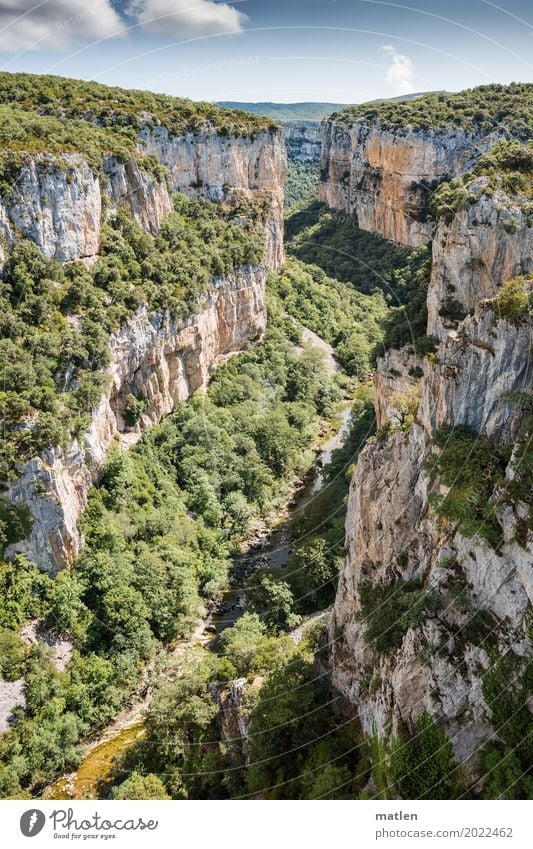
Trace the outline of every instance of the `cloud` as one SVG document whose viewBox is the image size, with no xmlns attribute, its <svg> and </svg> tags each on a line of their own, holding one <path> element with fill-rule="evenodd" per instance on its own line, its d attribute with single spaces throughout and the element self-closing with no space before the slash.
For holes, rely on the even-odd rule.
<svg viewBox="0 0 533 849">
<path fill-rule="evenodd" d="M 126 8 L 128 14 L 141 25 L 146 32 L 185 38 L 222 33 L 241 33 L 247 16 L 227 3 L 219 3 L 212 0 L 131 0 Z"/>
<path fill-rule="evenodd" d="M 22 50 L 48 50 L 68 48 L 82 41 L 96 40 L 108 36 L 116 36 L 124 26 L 124 22 L 111 6 L 110 0 L 43 0 L 0 0 L 0 52 L 18 52 Z"/>
<path fill-rule="evenodd" d="M 395 92 L 401 94 L 406 93 L 413 89 L 414 65 L 412 61 L 408 56 L 401 54 L 391 45 L 384 45 L 382 51 L 384 55 L 391 58 L 391 64 L 387 71 L 385 76 L 386 82 L 393 86 Z"/>
</svg>

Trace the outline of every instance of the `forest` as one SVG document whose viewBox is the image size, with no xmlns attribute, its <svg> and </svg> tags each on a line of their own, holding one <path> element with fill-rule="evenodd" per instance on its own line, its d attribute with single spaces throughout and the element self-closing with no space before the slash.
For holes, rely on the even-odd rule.
<svg viewBox="0 0 533 849">
<path fill-rule="evenodd" d="M 479 688 L 491 712 L 494 736 L 479 749 L 475 767 L 460 764 L 439 721 L 425 708 L 411 726 L 401 720 L 386 741 L 374 730 L 366 733 L 330 682 L 330 649 L 343 635 L 330 615 L 349 542 L 345 529 L 350 486 L 364 447 L 401 448 L 415 428 L 420 397 L 419 387 L 396 399 L 401 415 L 377 428 L 372 377 L 379 357 L 390 348 L 403 348 L 438 369 L 438 340 L 426 334 L 432 244 L 410 251 L 358 228 L 357 217 L 330 209 L 316 200 L 317 165 L 292 162 L 287 187 L 286 264 L 266 280 L 268 323 L 263 340 L 220 362 L 208 386 L 180 404 L 127 450 L 112 446 L 80 521 L 84 544 L 72 567 L 52 578 L 20 554 L 0 561 L 0 673 L 3 684 L 20 685 L 22 695 L 0 740 L 0 797 L 6 799 L 71 798 L 64 782 L 86 762 L 88 743 L 98 743 L 120 713 L 142 706 L 141 732 L 116 753 L 108 770 L 79 795 L 107 799 L 320 799 L 499 798 L 531 798 L 531 725 L 527 699 L 532 683 L 528 663 L 514 652 L 503 652 L 494 635 L 496 616 L 460 598 L 470 584 L 451 553 L 436 565 L 447 572 L 445 590 L 430 588 L 425 574 L 404 577 L 411 553 L 405 549 L 383 564 L 387 580 L 376 582 L 364 563 L 353 622 L 369 647 L 360 671 L 360 693 L 377 693 L 383 682 L 373 658 L 385 664 L 399 651 L 409 630 L 440 619 L 450 603 L 470 624 L 450 627 L 449 642 L 435 650 L 424 632 L 415 650 L 424 658 L 454 656 L 458 669 L 467 667 L 466 642 L 487 652 L 486 667 L 478 658 Z M 202 306 L 220 278 L 263 261 L 265 202 L 238 201 L 230 205 L 177 195 L 157 237 L 146 234 L 124 208 L 106 218 L 97 262 L 59 264 L 23 237 L 8 251 L 0 281 L 3 450 L 0 469 L 5 484 L 15 480 L 24 461 L 84 433 L 109 378 L 110 335 L 141 308 L 168 312 L 184 323 Z M 59 167 L 60 154 L 83 150 L 96 170 L 105 156 L 132 157 L 160 181 L 168 176 L 157 162 L 133 149 L 143 109 L 173 133 L 215 131 L 249 137 L 276 129 L 271 119 L 174 98 L 64 79 L 0 74 L 0 195 L 9 197 L 15 172 L 29 153 L 49 157 L 49 168 Z M 500 397 L 526 413 L 514 446 L 494 443 L 465 426 L 436 428 L 425 440 L 429 507 L 442 539 L 453 528 L 469 546 L 482 545 L 487 560 L 500 552 L 508 516 L 494 512 L 496 495 L 505 509 L 531 499 L 530 396 Z M 378 119 L 382 127 L 493 129 L 502 123 L 520 140 L 530 125 L 531 86 L 514 84 L 353 107 L 336 114 L 336 124 Z M 471 184 L 481 177 L 486 198 L 503 188 L 530 215 L 531 145 L 502 140 L 480 159 L 473 172 L 439 186 L 427 214 L 446 221 L 475 202 Z M 516 336 L 531 316 L 531 273 L 507 279 L 485 307 Z M 0 551 L 28 535 L 33 519 L 28 509 L 0 497 Z M 68 659 L 60 665 L 46 641 L 27 638 L 35 626 L 69 645 Z M 145 409 L 145 396 L 129 396 L 125 422 L 133 428 Z M 451 298 L 443 308 L 453 328 L 467 313 Z M 513 542 L 525 549 L 529 520 L 523 514 Z M 322 463 L 322 449 L 332 436 L 340 438 Z M 480 788 L 471 769 L 482 769 L 489 777 Z M 286 562 L 273 558 L 286 549 Z M 290 103 L 277 113 L 292 114 Z"/>
</svg>

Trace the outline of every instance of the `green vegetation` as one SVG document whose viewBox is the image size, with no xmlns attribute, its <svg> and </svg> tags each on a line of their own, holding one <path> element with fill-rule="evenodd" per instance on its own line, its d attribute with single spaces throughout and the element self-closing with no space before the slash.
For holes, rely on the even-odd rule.
<svg viewBox="0 0 533 849">
<path fill-rule="evenodd" d="M 333 346 L 336 356 L 348 374 L 361 376 L 367 374 L 371 369 L 375 351 L 382 338 L 381 326 L 387 313 L 387 308 L 382 294 L 378 291 L 371 295 L 360 294 L 353 286 L 327 276 L 319 267 L 305 264 L 295 259 L 289 259 L 282 274 L 273 281 L 273 285 L 287 312 L 316 333 Z"/>
<path fill-rule="evenodd" d="M 432 717 L 425 711 L 415 723 L 411 734 L 404 728 L 393 745 L 390 756 L 390 780 L 400 797 L 404 799 L 447 799 L 456 798 L 461 794 L 460 784 L 462 777 L 453 756 L 451 743 Z"/>
<path fill-rule="evenodd" d="M 531 723 L 531 715 L 528 709 L 528 698 L 533 685 L 533 671 L 529 663 L 512 652 L 501 656 L 493 655 L 491 668 L 485 673 L 483 680 L 483 696 L 489 708 L 490 719 L 498 739 L 484 747 L 479 757 L 479 772 L 486 776 L 484 796 L 487 798 L 531 799 L 533 795 L 533 778 L 531 771 L 533 752 L 533 729 Z"/>
<path fill-rule="evenodd" d="M 437 218 L 442 218 L 449 223 L 451 222 L 456 213 L 467 209 L 478 200 L 479 195 L 469 190 L 468 185 L 472 180 L 472 174 L 469 174 L 465 180 L 465 175 L 451 179 L 440 184 L 431 197 L 429 203 L 432 214 Z"/>
<path fill-rule="evenodd" d="M 431 269 L 431 247 L 425 246 L 414 251 L 409 255 L 405 267 L 394 273 L 393 280 L 393 289 L 396 303 L 392 304 L 384 325 L 385 329 L 383 344 L 384 349 L 408 346 L 422 357 L 435 349 L 438 340 L 426 335 L 427 321 L 427 292 Z M 396 306 L 397 301 L 400 305 Z"/>
<path fill-rule="evenodd" d="M 85 160 L 97 171 L 101 171 L 104 155 L 109 154 L 122 161 L 137 157 L 142 165 L 142 157 L 136 154 L 135 145 L 135 136 L 125 129 L 111 130 L 101 128 L 86 121 L 45 116 L 8 106 L 0 106 L 0 189 L 2 196 L 9 195 L 13 184 L 23 164 L 36 154 L 41 154 L 43 167 L 52 168 L 52 163 L 66 172 L 70 164 L 58 158 L 59 154 L 68 153 L 82 153 Z"/>
<path fill-rule="evenodd" d="M 359 617 L 365 628 L 365 636 L 367 640 L 377 652 L 387 653 L 399 648 L 407 631 L 427 617 L 429 613 L 438 610 L 441 605 L 441 599 L 436 593 L 423 587 L 419 581 L 413 579 L 406 581 L 401 580 L 390 584 L 373 584 L 369 582 L 362 585 L 360 589 L 361 609 Z"/>
<path fill-rule="evenodd" d="M 376 289 L 380 289 L 391 303 L 395 304 L 399 302 L 395 287 L 394 273 L 406 267 L 410 251 L 392 244 L 372 233 L 359 229 L 354 216 L 334 211 L 316 201 L 310 204 L 304 202 L 296 207 L 287 215 L 286 226 L 287 252 L 306 263 L 319 266 L 329 276 L 343 282 L 351 283 L 359 292 L 370 294 Z"/>
<path fill-rule="evenodd" d="M 290 257 L 301 260 L 299 266 L 289 259 L 286 274 L 281 279 L 282 291 L 295 315 L 334 346 L 338 357 L 349 374 L 364 374 L 382 348 L 409 346 L 422 356 L 435 350 L 436 340 L 426 335 L 427 317 L 426 301 L 431 265 L 431 247 L 427 246 L 412 251 L 396 246 L 376 235 L 358 228 L 355 216 L 336 212 L 317 202 L 302 201 L 288 212 L 286 222 L 287 251 Z M 326 285 L 338 293 L 328 309 L 320 293 L 319 285 Z M 348 298 L 352 310 L 347 312 L 342 304 Z M 323 270 L 326 277 L 322 279 L 314 265 Z M 361 294 L 371 295 L 373 300 L 361 300 Z M 364 305 L 367 315 L 360 314 Z M 293 292 L 286 292 L 289 283 Z"/>
<path fill-rule="evenodd" d="M 188 404 L 181 405 L 161 425 L 148 431 L 139 445 L 127 453 L 111 453 L 100 486 L 92 490 L 83 522 L 86 544 L 74 570 L 52 580 L 21 559 L 1 566 L 0 627 L 16 630 L 26 619 L 37 616 L 75 641 L 74 658 L 63 673 L 56 673 L 39 646 L 19 659 L 15 638 L 4 637 L 9 670 L 25 671 L 27 714 L 18 711 L 12 731 L 0 739 L 0 793 L 11 797 L 28 786 L 34 791 L 63 771 L 74 768 L 79 761 L 79 739 L 111 719 L 138 684 L 143 667 L 164 645 L 189 634 L 205 603 L 218 598 L 227 584 L 229 567 L 252 523 L 260 517 L 267 516 L 283 501 L 293 480 L 306 472 L 314 457 L 307 447 L 317 438 L 320 418 L 331 412 L 341 393 L 327 374 L 320 351 L 295 348 L 297 329 L 272 294 L 270 305 L 270 322 L 264 343 L 219 368 L 206 395 L 200 393 Z M 268 588 L 279 600 L 283 586 L 272 586 Z"/>
<path fill-rule="evenodd" d="M 441 451 L 437 454 L 432 454 L 427 463 L 428 472 L 439 475 L 441 481 L 451 489 L 445 496 L 432 494 L 431 503 L 437 515 L 457 523 L 460 531 L 467 536 L 480 535 L 496 547 L 500 545 L 502 532 L 494 512 L 495 506 L 492 500 L 493 490 L 497 483 L 504 483 L 505 458 L 482 437 L 465 427 L 455 427 L 443 426 L 433 434 L 433 444 Z"/>
<path fill-rule="evenodd" d="M 113 790 L 112 798 L 116 800 L 167 800 L 171 798 L 167 793 L 163 783 L 157 776 L 150 774 L 144 776 L 134 771 L 124 782 Z"/>
<path fill-rule="evenodd" d="M 320 121 L 344 105 L 325 102 L 308 102 L 286 103 L 221 101 L 218 105 L 225 108 L 243 110 L 247 113 L 263 116 L 279 122 L 296 121 Z"/>
<path fill-rule="evenodd" d="M 294 205 L 299 203 L 304 200 L 311 201 L 316 194 L 318 185 L 319 173 L 319 165 L 315 162 L 302 162 L 289 158 L 288 165 L 287 178 L 285 184 L 285 190 L 284 201 L 286 210 L 291 210 Z"/>
<path fill-rule="evenodd" d="M 496 548 L 501 544 L 502 530 L 497 518 L 494 490 L 496 485 L 504 486 L 510 492 L 510 485 L 505 478 L 505 468 L 511 454 L 511 447 L 505 446 L 496 449 L 485 438 L 465 427 L 455 427 L 443 426 L 433 434 L 433 444 L 439 449 L 439 453 L 431 455 L 426 464 L 429 474 L 438 475 L 443 484 L 450 488 L 446 495 L 431 494 L 430 501 L 437 515 L 457 524 L 458 530 L 466 536 L 480 535 Z M 519 480 L 513 483 L 513 491 L 518 491 L 527 472 L 523 466 L 518 475 Z"/>
<path fill-rule="evenodd" d="M 496 190 L 502 190 L 519 204 L 520 208 L 525 215 L 529 227 L 533 222 L 533 206 L 530 200 L 533 192 L 533 141 L 523 144 L 513 140 L 502 140 L 494 145 L 490 150 L 479 158 L 472 171 L 440 184 L 430 198 L 429 207 L 432 216 L 450 222 L 456 213 L 467 209 L 483 195 L 491 197 Z M 501 216 L 502 225 L 509 233 L 514 232 L 519 222 L 514 216 Z M 480 177 L 489 178 L 479 181 Z"/>
<path fill-rule="evenodd" d="M 171 798 L 200 799 L 250 797 L 273 799 L 313 798 L 356 798 L 364 782 L 357 774 L 357 733 L 354 722 L 341 721 L 335 714 L 326 679 L 317 680 L 313 662 L 316 640 L 312 633 L 297 646 L 283 637 L 268 637 L 261 633 L 258 625 L 243 617 L 231 630 L 230 656 L 235 658 L 235 645 L 239 646 L 237 663 L 240 670 L 248 670 L 249 682 L 245 689 L 242 710 L 250 729 L 247 751 L 249 766 L 245 769 L 242 742 L 236 725 L 227 742 L 220 742 L 220 715 L 215 694 L 224 692 L 228 661 L 208 654 L 193 655 L 167 668 L 166 681 L 161 681 L 147 717 L 147 736 L 117 765 L 116 780 L 121 781 L 124 774 L 133 769 L 140 773 L 159 773 Z M 261 683 L 251 681 L 258 670 L 264 677 Z M 244 666 L 243 657 L 251 658 Z"/>
<path fill-rule="evenodd" d="M 498 292 L 492 303 L 495 314 L 497 319 L 505 319 L 511 322 L 517 322 L 523 320 L 527 320 L 532 313 L 533 276 L 526 277 L 520 276 L 505 282 Z"/>
<path fill-rule="evenodd" d="M 13 475 L 14 464 L 55 445 L 67 442 L 71 434 L 83 431 L 106 383 L 102 371 L 109 361 L 109 333 L 117 328 L 143 304 L 154 310 L 170 309 L 178 319 L 184 318 L 200 305 L 215 276 L 229 273 L 237 267 L 260 262 L 264 239 L 251 219 L 255 211 L 242 205 L 228 213 L 219 206 L 203 199 L 191 200 L 176 195 L 174 212 L 163 222 L 159 236 L 149 236 L 122 209 L 102 230 L 100 260 L 90 269 L 78 262 L 65 265 L 46 258 L 32 242 L 20 240 L 7 259 L 0 287 L 0 365 L 5 383 L 0 398 L 4 437 L 1 467 L 2 478 Z M 132 423 L 141 412 L 140 404 L 129 403 Z"/>
<path fill-rule="evenodd" d="M 383 128 L 392 129 L 439 130 L 462 129 L 473 134 L 488 133 L 496 129 L 521 139 L 530 139 L 533 133 L 533 85 L 528 83 L 513 83 L 509 85 L 493 84 L 480 86 L 454 94 L 444 92 L 427 94 L 404 102 L 384 101 L 353 106 L 332 115 L 332 121 L 341 126 L 346 126 L 358 121 L 378 121 Z"/>
<path fill-rule="evenodd" d="M 103 128 L 125 128 L 136 132 L 143 127 L 161 124 L 178 136 L 186 132 L 200 132 L 212 126 L 221 135 L 252 136 L 265 129 L 276 130 L 276 125 L 272 121 L 237 110 L 225 110 L 212 103 L 194 101 L 146 91 L 130 90 L 98 83 L 65 78 L 58 76 L 0 72 L 0 102 L 27 110 L 59 118 L 77 119 L 88 122 L 98 122 Z"/>
</svg>

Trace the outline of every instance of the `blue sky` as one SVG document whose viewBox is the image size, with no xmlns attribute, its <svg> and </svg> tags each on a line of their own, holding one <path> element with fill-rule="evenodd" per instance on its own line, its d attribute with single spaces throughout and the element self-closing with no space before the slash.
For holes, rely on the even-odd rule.
<svg viewBox="0 0 533 849">
<path fill-rule="evenodd" d="M 0 0 L 0 69 L 52 73 L 201 99 L 355 102 L 432 89 L 455 90 L 489 82 L 529 81 L 533 75 L 533 9 L 529 0 L 413 0 L 382 2 L 371 0 L 238 0 L 228 3 L 205 0 Z"/>
</svg>

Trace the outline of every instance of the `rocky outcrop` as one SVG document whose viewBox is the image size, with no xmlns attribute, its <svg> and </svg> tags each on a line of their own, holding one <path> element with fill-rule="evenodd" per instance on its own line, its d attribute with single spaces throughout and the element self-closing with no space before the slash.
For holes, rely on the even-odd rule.
<svg viewBox="0 0 533 849">
<path fill-rule="evenodd" d="M 25 695 L 25 681 L 23 678 L 12 681 L 6 681 L 0 675 L 0 733 L 6 732 L 10 729 L 13 718 L 13 711 L 17 708 L 25 708 L 26 704 Z"/>
<path fill-rule="evenodd" d="M 319 162 L 321 157 L 321 126 L 319 121 L 291 121 L 283 124 L 283 130 L 287 152 L 288 159 L 300 162 Z"/>
<path fill-rule="evenodd" d="M 218 202 L 236 202 L 240 199 L 263 201 L 268 208 L 263 222 L 266 236 L 266 264 L 273 269 L 280 268 L 284 260 L 283 237 L 283 188 L 286 171 L 286 158 L 285 149 L 280 133 L 274 130 L 259 132 L 255 138 L 222 136 L 213 131 L 199 134 L 173 135 L 164 125 L 153 128 L 146 128 L 140 132 L 143 153 L 155 156 L 168 169 L 173 190 L 189 196 L 201 195 Z"/>
<path fill-rule="evenodd" d="M 215 694 L 220 710 L 219 717 L 221 736 L 221 741 L 236 763 L 242 766 L 248 759 L 249 738 L 251 721 L 250 716 L 250 709 L 253 705 L 263 681 L 262 676 L 257 676 L 250 682 L 245 677 L 234 680 L 227 689 L 217 689 Z"/>
<path fill-rule="evenodd" d="M 133 159 L 123 163 L 109 156 L 104 162 L 104 169 L 107 182 L 106 193 L 109 202 L 108 207 L 109 212 L 114 212 L 121 206 L 126 206 L 132 216 L 143 229 L 153 235 L 157 235 L 163 220 L 173 209 L 171 199 L 166 180 L 159 180 L 139 167 L 138 162 Z"/>
<path fill-rule="evenodd" d="M 440 312 L 448 299 L 452 299 L 459 304 L 465 313 L 472 312 L 480 299 L 494 297 L 502 281 L 533 271 L 533 228 L 529 225 L 525 198 L 511 197 L 500 188 L 493 192 L 489 187 L 489 177 L 479 177 L 467 186 L 473 201 L 467 209 L 456 214 L 451 222 L 439 220 L 434 236 L 432 248 L 433 256 L 431 278 L 428 293 L 428 333 L 441 338 L 451 325 Z"/>
<path fill-rule="evenodd" d="M 102 173 L 96 172 L 80 154 L 65 154 L 58 156 L 39 154 L 26 160 L 17 173 L 10 192 L 0 200 L 0 229 L 3 253 L 22 237 L 36 243 L 45 256 L 64 262 L 76 260 L 96 260 L 99 250 L 101 225 L 105 215 L 125 205 L 135 220 L 148 232 L 156 236 L 162 221 L 172 210 L 172 203 L 166 182 L 142 170 L 135 158 L 122 163 L 113 157 L 105 157 Z"/>
<path fill-rule="evenodd" d="M 356 214 L 359 226 L 400 244 L 416 247 L 429 242 L 434 224 L 427 216 L 427 207 L 431 189 L 442 180 L 468 171 L 480 155 L 495 143 L 496 135 L 472 135 L 462 130 L 446 129 L 421 131 L 407 127 L 395 131 L 382 128 L 378 122 L 359 121 L 347 126 L 341 120 L 327 119 L 322 125 L 321 181 L 318 198 L 333 208 Z"/>
<path fill-rule="evenodd" d="M 424 360 L 409 349 L 388 349 L 384 356 L 378 359 L 377 366 L 373 376 L 374 392 L 374 402 L 377 427 L 382 428 L 388 421 L 395 420 L 400 421 L 403 412 L 399 409 L 402 397 L 417 392 L 424 370 Z"/>
<path fill-rule="evenodd" d="M 42 569 L 54 574 L 58 569 L 69 567 L 83 544 L 77 522 L 86 505 L 88 490 L 99 473 L 108 450 L 113 443 L 130 445 L 137 440 L 146 426 L 159 422 L 178 402 L 188 399 L 196 390 L 205 388 L 216 365 L 245 346 L 247 342 L 260 339 L 266 326 L 266 310 L 264 296 L 265 272 L 263 268 L 246 267 L 223 279 L 216 280 L 203 308 L 183 321 L 167 313 L 150 314 L 144 307 L 110 339 L 111 364 L 108 370 L 109 384 L 92 416 L 91 423 L 82 442 L 74 440 L 66 451 L 57 448 L 31 460 L 8 491 L 12 502 L 28 505 L 34 520 L 29 538 L 10 547 L 8 554 L 23 552 Z M 134 427 L 128 427 L 123 419 L 128 396 L 132 394 L 145 400 L 146 410 Z"/>
<path fill-rule="evenodd" d="M 530 236 L 515 208 L 502 204 L 500 196 L 485 197 L 440 225 L 434 243 L 433 267 L 428 302 L 432 322 L 450 293 L 442 282 L 448 269 L 454 269 L 454 294 L 470 313 L 451 330 L 439 325 L 441 340 L 434 354 L 420 360 L 409 349 L 388 352 L 379 362 L 374 382 L 376 412 L 380 429 L 389 424 L 388 438 L 368 444 L 360 454 L 350 488 L 346 526 L 346 548 L 330 631 L 330 656 L 333 684 L 359 718 L 364 732 L 388 740 L 402 727 L 410 728 L 424 710 L 434 717 L 446 731 L 458 761 L 471 761 L 481 743 L 493 735 L 490 704 L 484 703 L 483 677 L 496 655 L 512 654 L 519 658 L 532 653 L 526 625 L 533 598 L 533 538 L 527 527 L 528 505 L 510 498 L 501 485 L 495 487 L 491 504 L 502 533 L 497 549 L 478 535 L 465 537 L 448 521 L 438 521 L 431 507 L 431 493 L 446 494 L 447 489 L 427 471 L 433 432 L 442 425 L 465 425 L 496 445 L 512 445 L 525 426 L 524 406 L 515 400 L 531 392 L 530 328 L 525 318 L 511 322 L 497 317 L 487 296 L 493 296 L 508 277 L 528 269 Z M 397 587 L 414 578 L 440 602 L 426 608 L 420 621 L 405 628 L 400 644 L 389 651 L 378 651 L 366 633 L 369 611 L 362 601 L 365 587 Z M 413 426 L 403 431 L 398 409 L 398 398 L 415 390 L 421 395 Z M 518 220 L 509 235 L 501 207 Z M 512 455 L 504 476 L 512 480 L 516 458 Z M 483 271 L 471 261 L 474 255 L 483 258 Z"/>
<path fill-rule="evenodd" d="M 284 146 L 280 133 L 273 131 L 260 133 L 256 138 L 219 136 L 214 132 L 183 136 L 173 136 L 167 128 L 160 127 L 140 131 L 139 153 L 154 155 L 169 171 L 169 184 L 142 167 L 142 158 L 122 161 L 112 156 L 105 156 L 101 172 L 90 166 L 82 154 L 41 155 L 25 156 L 14 172 L 13 184 L 0 200 L 0 261 L 17 239 L 27 238 L 35 242 L 46 256 L 63 262 L 97 257 L 99 249 L 101 224 L 104 216 L 124 205 L 147 232 L 157 235 L 162 219 L 173 209 L 168 187 L 190 197 L 200 194 L 218 202 L 258 201 L 266 241 L 265 264 L 271 268 L 280 268 L 283 262 L 283 189 L 286 167 Z"/>
<path fill-rule="evenodd" d="M 430 432 L 444 424 L 465 425 L 477 432 L 485 435 L 494 443 L 512 443 L 524 418 L 524 410 L 516 401 L 517 393 L 530 393 L 533 382 L 533 366 L 530 353 L 531 339 L 531 327 L 525 322 L 517 324 L 504 320 L 496 321 L 490 305 L 480 304 L 473 316 L 469 316 L 440 343 L 435 361 L 426 361 L 424 387 L 419 413 L 426 430 Z"/>
<path fill-rule="evenodd" d="M 3 249 L 11 247 L 17 239 L 26 238 L 36 243 L 47 257 L 65 261 L 94 256 L 98 253 L 102 203 L 100 181 L 83 157 L 77 154 L 67 154 L 60 157 L 39 155 L 29 159 L 22 165 L 9 194 L 0 200 L 0 231 L 2 235 Z"/>
</svg>

